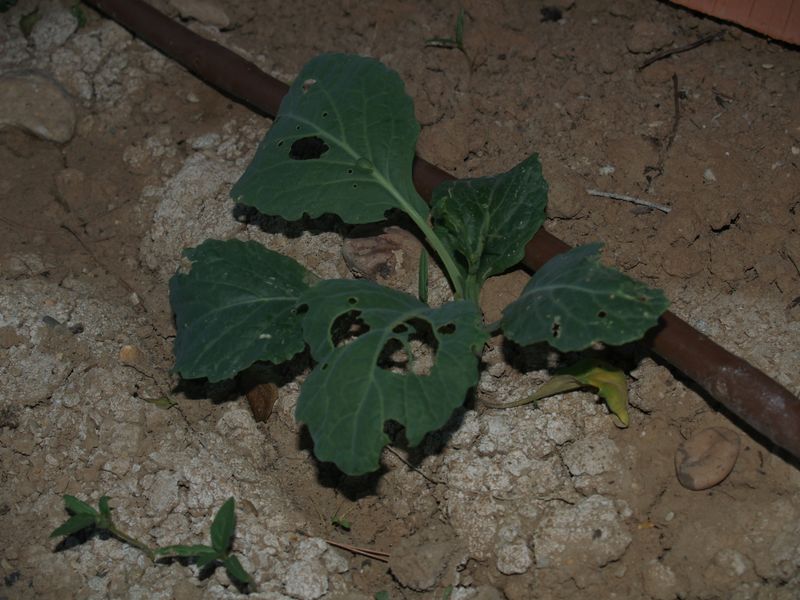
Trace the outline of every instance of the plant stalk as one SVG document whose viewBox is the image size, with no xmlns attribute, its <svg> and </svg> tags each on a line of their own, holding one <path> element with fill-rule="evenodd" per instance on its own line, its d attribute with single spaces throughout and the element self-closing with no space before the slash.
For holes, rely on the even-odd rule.
<svg viewBox="0 0 800 600">
<path fill-rule="evenodd" d="M 143 552 L 151 561 L 155 561 L 155 552 L 149 546 L 127 534 L 112 524 L 109 524 L 105 529 L 114 537 Z"/>
</svg>

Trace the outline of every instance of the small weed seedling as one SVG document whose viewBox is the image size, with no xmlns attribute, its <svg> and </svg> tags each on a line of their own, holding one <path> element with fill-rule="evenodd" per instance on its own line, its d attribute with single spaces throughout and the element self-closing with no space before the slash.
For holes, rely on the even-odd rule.
<svg viewBox="0 0 800 600">
<path fill-rule="evenodd" d="M 156 559 L 173 558 L 194 558 L 198 568 L 201 572 L 206 569 L 211 568 L 218 562 L 224 566 L 230 578 L 234 581 L 244 586 L 253 585 L 253 579 L 245 570 L 236 556 L 230 554 L 236 522 L 235 515 L 235 503 L 234 498 L 229 498 L 218 511 L 212 523 L 210 532 L 211 546 L 199 544 L 195 545 L 175 545 L 158 548 L 155 552 Z"/>
<path fill-rule="evenodd" d="M 425 40 L 425 46 L 452 49 L 458 49 L 467 59 L 470 65 L 472 65 L 472 61 L 464 46 L 463 40 L 465 11 L 462 7 L 459 12 L 456 19 L 454 38 L 444 38 L 436 37 Z"/>
<path fill-rule="evenodd" d="M 419 298 L 364 280 L 320 280 L 298 263 L 254 242 L 210 240 L 184 253 L 192 267 L 175 275 L 170 283 L 170 299 L 177 319 L 176 370 L 185 378 L 207 378 L 213 382 L 231 378 L 260 360 L 280 364 L 309 347 L 315 366 L 303 384 L 295 416 L 309 427 L 318 459 L 336 463 L 346 474 L 357 475 L 377 470 L 382 449 L 390 440 L 383 428 L 389 420 L 403 425 L 409 445 L 418 445 L 426 434 L 443 426 L 479 379 L 479 355 L 490 334 L 500 332 L 521 346 L 544 342 L 563 352 L 583 350 L 596 343 L 623 344 L 637 339 L 656 323 L 668 304 L 663 294 L 599 263 L 599 244 L 583 245 L 557 257 L 536 272 L 517 299 L 506 307 L 499 322 L 485 325 L 477 301 L 484 281 L 515 266 L 524 256 L 524 247 L 544 222 L 547 188 L 537 155 L 532 155 L 510 170 L 496 176 L 445 182 L 434 191 L 430 208 L 415 191 L 411 168 L 420 127 L 399 75 L 372 58 L 330 53 L 313 59 L 303 69 L 280 106 L 279 114 L 231 195 L 238 202 L 291 221 L 332 212 L 351 225 L 385 220 L 387 211 L 402 211 L 412 220 L 448 276 L 456 300 L 434 308 L 424 302 L 427 279 L 425 257 L 421 263 Z M 603 373 L 590 365 L 579 372 L 563 373 L 561 385 L 596 388 L 610 397 Z"/>
<path fill-rule="evenodd" d="M 218 511 L 211 525 L 211 546 L 199 545 L 176 545 L 153 549 L 119 529 L 112 520 L 108 497 L 104 496 L 99 499 L 99 511 L 73 496 L 67 495 L 63 497 L 66 508 L 72 515 L 67 521 L 53 531 L 50 537 L 70 536 L 83 531 L 90 532 L 94 530 L 104 531 L 116 538 L 140 550 L 152 560 L 175 558 L 194 558 L 201 572 L 219 562 L 225 567 L 231 579 L 241 586 L 253 585 L 253 578 L 244 570 L 238 558 L 230 553 L 235 527 L 235 502 L 233 498 L 229 498 Z"/>
<path fill-rule="evenodd" d="M 49 537 L 71 536 L 82 531 L 89 533 L 94 530 L 99 531 L 104 531 L 116 538 L 138 549 L 148 556 L 151 560 L 155 560 L 155 555 L 153 549 L 119 529 L 113 522 L 108 496 L 101 496 L 98 505 L 99 510 L 95 510 L 88 504 L 70 495 L 63 495 L 65 507 L 72 515 L 67 521 L 53 531 Z"/>
</svg>

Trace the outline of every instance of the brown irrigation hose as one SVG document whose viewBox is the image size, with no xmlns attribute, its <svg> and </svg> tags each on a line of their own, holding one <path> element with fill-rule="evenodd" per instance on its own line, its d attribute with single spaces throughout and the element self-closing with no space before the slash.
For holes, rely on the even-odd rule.
<svg viewBox="0 0 800 600">
<path fill-rule="evenodd" d="M 728 352 L 672 313 L 668 311 L 662 318 L 660 324 L 645 340 L 651 349 L 700 385 L 717 400 L 755 429 L 800 459 L 800 401 L 785 388 L 745 361 Z M 289 86 L 271 77 L 235 53 L 190 31 L 140 0 L 83 0 L 104 13 L 217 89 L 271 116 L 275 115 Z M 569 249 L 569 245 L 541 229 L 525 248 L 524 265 L 537 269 L 554 256 Z M 441 182 L 452 177 L 418 157 L 414 165 L 415 185 L 423 197 L 429 198 L 433 189 Z"/>
</svg>

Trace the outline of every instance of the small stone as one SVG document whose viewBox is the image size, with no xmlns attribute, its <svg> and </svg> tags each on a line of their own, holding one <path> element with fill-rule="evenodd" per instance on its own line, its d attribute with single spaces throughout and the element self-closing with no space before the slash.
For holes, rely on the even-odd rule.
<svg viewBox="0 0 800 600">
<path fill-rule="evenodd" d="M 717 179 L 714 173 L 711 168 L 706 168 L 703 174 L 703 178 L 706 183 L 712 183 L 717 181 Z"/>
<path fill-rule="evenodd" d="M 504 543 L 499 545 L 496 551 L 497 559 L 497 570 L 506 575 L 521 574 L 527 572 L 533 562 L 531 554 L 526 544 L 522 541 L 511 543 Z"/>
<path fill-rule="evenodd" d="M 72 100 L 59 83 L 43 74 L 29 71 L 6 74 L 0 77 L 0 130 L 5 126 L 15 126 L 29 131 L 42 139 L 63 143 L 69 141 L 74 134 L 76 123 L 76 113 Z"/>
<path fill-rule="evenodd" d="M 710 488 L 720 483 L 730 474 L 737 460 L 740 446 L 739 436 L 734 432 L 728 429 L 720 427 L 712 427 L 698 432 L 679 446 L 675 455 L 675 464 L 678 480 L 685 488 L 696 491 Z"/>
<path fill-rule="evenodd" d="M 179 11 L 181 17 L 194 19 L 203 23 L 223 29 L 228 28 L 231 23 L 230 18 L 222 7 L 218 4 L 210 0 L 170 0 L 172 5 Z"/>
<path fill-rule="evenodd" d="M 5 326 L 0 328 L 0 348 L 7 349 L 20 344 L 26 340 L 18 334 L 14 327 L 10 326 Z"/>
<path fill-rule="evenodd" d="M 657 560 L 652 560 L 645 565 L 642 571 L 643 587 L 648 596 L 656 600 L 671 600 L 679 596 L 680 591 L 675 573 L 667 566 Z"/>
<path fill-rule="evenodd" d="M 668 26 L 662 23 L 655 23 L 648 21 L 637 21 L 634 25 L 627 41 L 627 48 L 632 53 L 649 53 L 660 49 L 671 43 L 673 38 L 672 33 Z"/>
<path fill-rule="evenodd" d="M 387 228 L 382 234 L 365 237 L 352 237 L 345 239 L 342 248 L 342 256 L 348 267 L 354 275 L 384 284 L 390 283 L 401 289 L 410 289 L 417 285 L 417 271 L 421 247 L 420 242 L 411 234 L 403 229 L 394 226 Z"/>
<path fill-rule="evenodd" d="M 315 600 L 325 595 L 328 590 L 328 585 L 327 572 L 319 560 L 302 560 L 291 564 L 287 570 L 285 580 L 285 590 L 288 595 L 301 600 Z"/>
<path fill-rule="evenodd" d="M 442 530 L 423 530 L 418 533 L 402 540 L 390 556 L 389 565 L 391 572 L 402 586 L 418 591 L 425 591 L 433 589 L 444 575 L 456 547 L 453 540 L 452 531 L 448 535 L 437 535 L 437 531 L 442 534 Z"/>
<path fill-rule="evenodd" d="M 35 24 L 31 32 L 30 38 L 38 51 L 43 52 L 51 51 L 63 45 L 77 29 L 79 24 L 77 19 L 71 12 L 59 6 L 58 9 L 47 11 Z"/>
<path fill-rule="evenodd" d="M 140 349 L 131 345 L 125 345 L 120 349 L 118 357 L 121 364 L 129 366 L 137 365 L 142 363 L 144 356 Z"/>
</svg>

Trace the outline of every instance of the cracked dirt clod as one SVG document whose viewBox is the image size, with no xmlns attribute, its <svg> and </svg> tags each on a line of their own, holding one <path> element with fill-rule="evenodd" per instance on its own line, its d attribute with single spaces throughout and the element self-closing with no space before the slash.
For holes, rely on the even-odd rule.
<svg viewBox="0 0 800 600">
<path fill-rule="evenodd" d="M 739 436 L 731 430 L 723 427 L 712 427 L 698 432 L 679 446 L 675 455 L 675 466 L 678 480 L 685 488 L 697 491 L 707 489 L 718 484 L 726 478 L 733 469 L 739 453 L 740 443 Z"/>
</svg>

